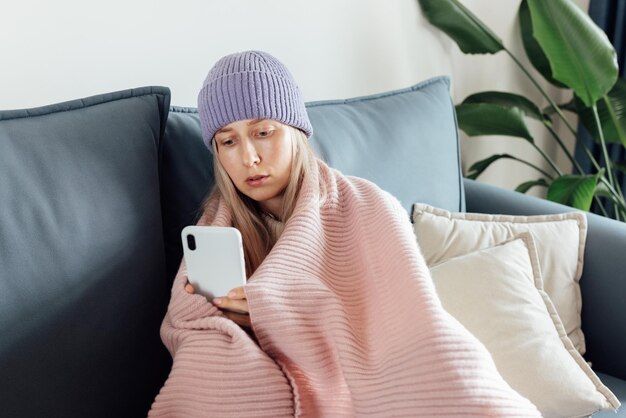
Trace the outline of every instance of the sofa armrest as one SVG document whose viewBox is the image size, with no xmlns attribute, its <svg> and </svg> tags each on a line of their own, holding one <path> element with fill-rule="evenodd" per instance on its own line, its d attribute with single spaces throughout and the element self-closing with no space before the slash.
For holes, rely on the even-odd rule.
<svg viewBox="0 0 626 418">
<path fill-rule="evenodd" d="M 626 224 L 591 213 L 587 212 L 588 230 L 584 259 L 583 273 L 580 282 L 582 294 L 582 328 L 585 335 L 587 348 L 586 359 L 592 363 L 594 369 L 626 380 L 626 301 Z M 464 178 L 464 183 L 467 212 L 519 215 L 536 215 L 568 212 L 577 210 L 570 207 L 542 199 Z"/>
</svg>

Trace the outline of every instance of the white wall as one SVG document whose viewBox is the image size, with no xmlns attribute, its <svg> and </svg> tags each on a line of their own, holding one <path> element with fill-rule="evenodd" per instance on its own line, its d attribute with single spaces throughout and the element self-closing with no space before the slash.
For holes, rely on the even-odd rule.
<svg viewBox="0 0 626 418">
<path fill-rule="evenodd" d="M 238 50 L 261 49 L 272 53 L 288 66 L 301 87 L 306 101 L 350 97 L 406 87 L 432 76 L 443 74 L 453 77 L 452 94 L 455 103 L 474 91 L 496 89 L 524 93 L 540 98 L 504 53 L 491 56 L 464 56 L 449 38 L 433 27 L 423 17 L 416 0 L 183 0 L 177 1 L 147 0 L 95 2 L 71 0 L 24 0 L 3 3 L 0 12 L 0 109 L 28 108 L 137 86 L 162 85 L 172 89 L 172 105 L 195 106 L 197 93 L 208 70 L 219 57 Z M 461 0 L 491 27 L 520 57 L 524 57 L 517 35 L 516 13 L 519 0 Z M 540 164 L 542 159 L 519 138 L 462 138 L 462 156 L 464 167 L 495 152 L 510 152 Z M 533 171 L 513 162 L 499 162 L 480 179 L 509 188 L 536 176 Z M 565 170 L 571 169 L 563 158 L 558 158 Z M 589 0 L 576 0 L 586 10 Z M 565 95 L 561 94 L 556 101 L 565 100 Z M 537 141 L 546 142 L 540 134 Z"/>
</svg>

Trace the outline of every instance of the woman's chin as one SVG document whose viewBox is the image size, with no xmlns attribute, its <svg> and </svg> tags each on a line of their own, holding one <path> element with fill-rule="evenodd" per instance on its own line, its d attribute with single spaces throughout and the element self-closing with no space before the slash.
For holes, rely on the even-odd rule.
<svg viewBox="0 0 626 418">
<path fill-rule="evenodd" d="M 259 188 L 253 188 L 245 191 L 244 194 L 245 194 L 250 198 L 254 200 L 259 202 L 261 201 L 265 201 L 272 198 L 275 195 L 270 192 L 271 191 L 266 190 L 262 190 Z"/>
</svg>

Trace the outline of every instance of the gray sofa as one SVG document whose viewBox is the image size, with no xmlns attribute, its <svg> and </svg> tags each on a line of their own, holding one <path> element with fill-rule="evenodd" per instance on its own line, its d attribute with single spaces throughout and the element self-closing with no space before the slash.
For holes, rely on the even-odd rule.
<svg viewBox="0 0 626 418">
<path fill-rule="evenodd" d="M 143 417 L 171 368 L 169 355 L 160 341 L 159 328 L 168 303 L 170 287 L 181 260 L 180 230 L 199 219 L 198 205 L 213 184 L 211 156 L 202 143 L 196 109 L 170 106 L 170 89 L 163 87 L 141 87 L 30 109 L 0 111 L 0 397 L 0 416 L 14 417 Z M 409 213 L 414 202 L 422 202 L 449 210 L 513 214 L 541 214 L 573 210 L 568 207 L 461 178 L 458 135 L 448 79 L 442 76 L 401 90 L 350 99 L 306 103 L 315 133 L 310 140 L 322 159 L 345 173 L 366 177 L 399 198 Z M 583 276 L 583 329 L 587 339 L 587 359 L 622 402 L 626 401 L 626 225 L 588 213 L 589 228 Z"/>
</svg>

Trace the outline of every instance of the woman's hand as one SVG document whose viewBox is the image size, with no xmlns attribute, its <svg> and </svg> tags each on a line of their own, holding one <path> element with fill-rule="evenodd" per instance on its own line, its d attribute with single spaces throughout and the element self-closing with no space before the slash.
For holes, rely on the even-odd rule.
<svg viewBox="0 0 626 418">
<path fill-rule="evenodd" d="M 249 310 L 244 288 L 242 287 L 238 287 L 229 291 L 228 295 L 223 297 L 214 298 L 211 302 L 223 311 L 224 315 L 242 327 L 251 328 L 251 323 L 249 315 Z M 195 290 L 191 284 L 187 283 L 185 287 L 186 291 L 191 294 L 195 293 Z"/>
</svg>

